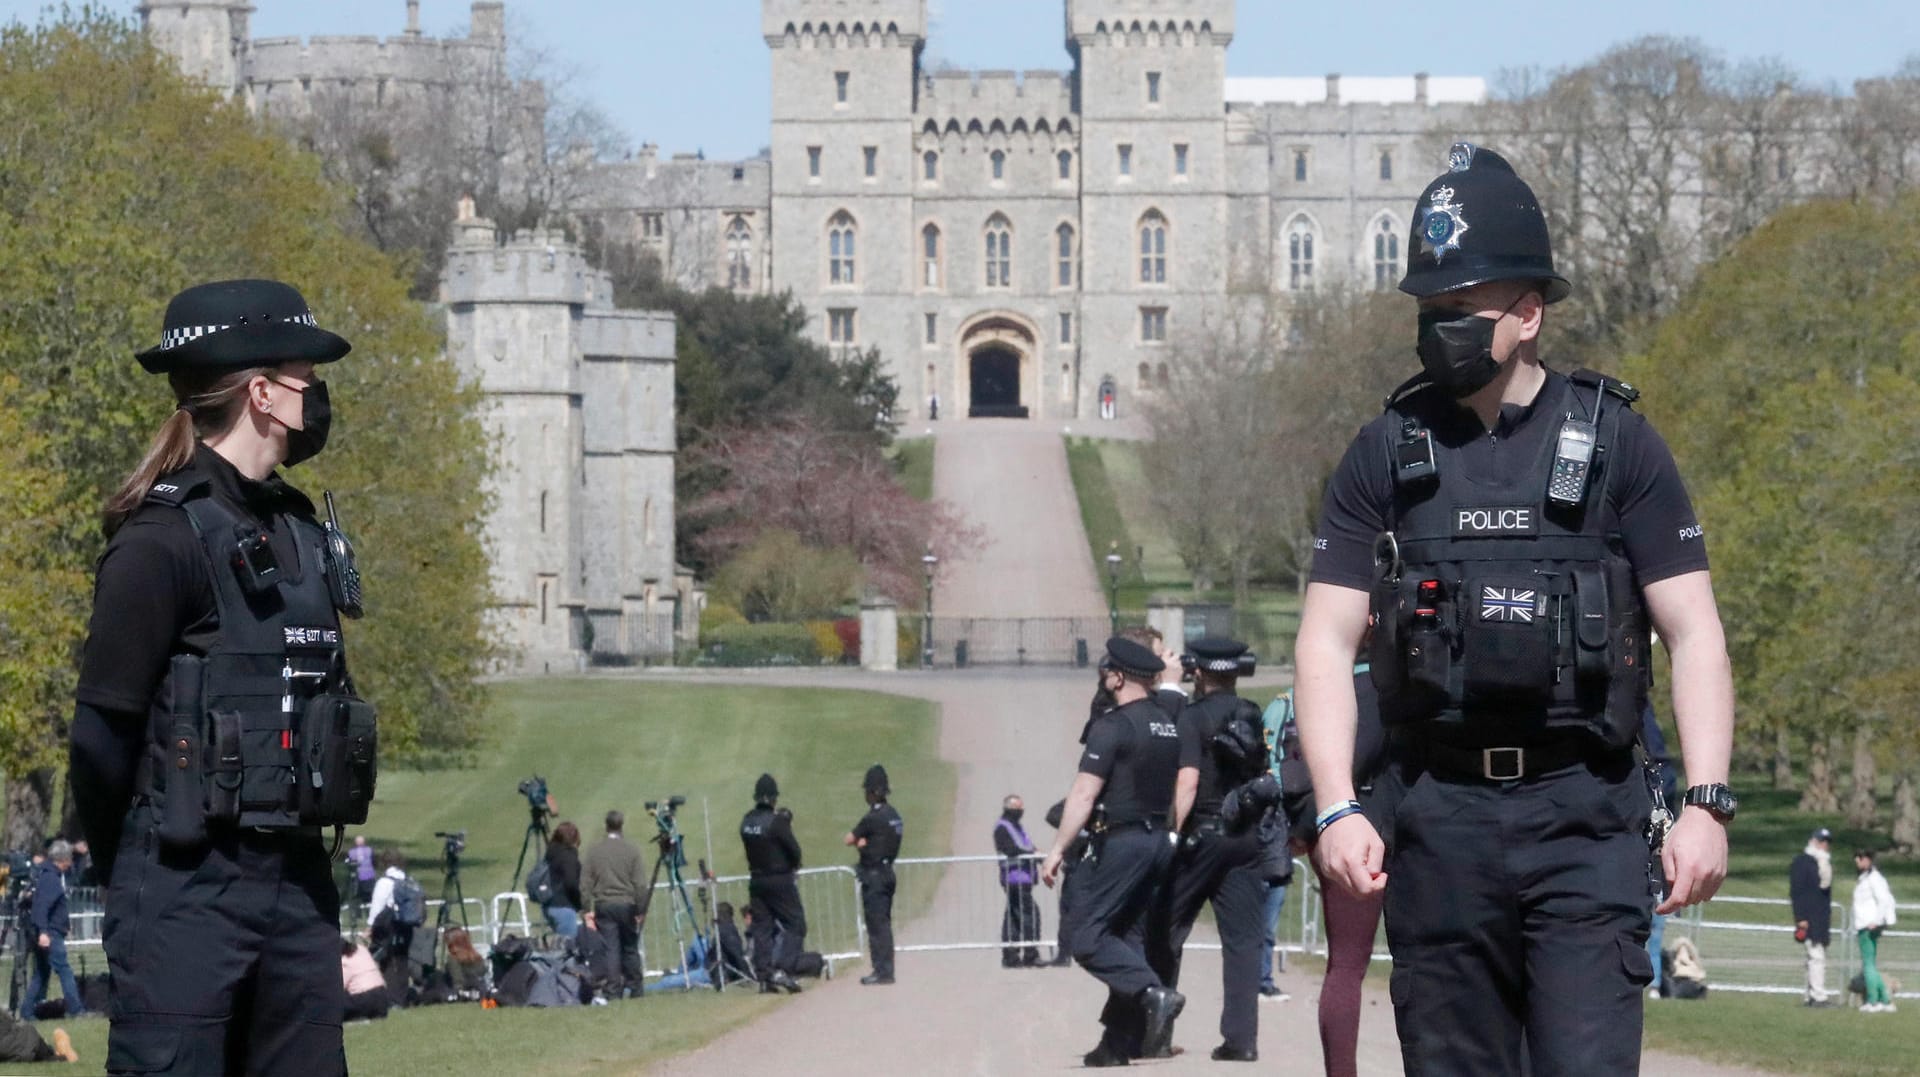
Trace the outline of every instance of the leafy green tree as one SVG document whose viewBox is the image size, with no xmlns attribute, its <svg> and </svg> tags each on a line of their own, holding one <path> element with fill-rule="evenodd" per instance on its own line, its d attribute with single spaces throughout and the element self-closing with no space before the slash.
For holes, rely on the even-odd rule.
<svg viewBox="0 0 1920 1077">
<path fill-rule="evenodd" d="M 1871 814 L 1875 762 L 1889 763 L 1910 789 L 1920 756 L 1920 634 L 1910 607 L 1920 584 L 1920 442 L 1920 335 L 1920 198 L 1896 203 L 1820 201 L 1784 210 L 1704 272 L 1678 309 L 1657 328 L 1650 350 L 1627 361 L 1627 377 L 1645 391 L 1644 410 L 1659 423 L 1686 475 L 1713 550 L 1715 577 L 1740 696 L 1739 744 L 1749 761 L 1769 758 L 1782 743 L 1829 755 L 1834 738 L 1853 741 L 1863 793 L 1852 805 L 1856 819 Z M 1833 789 L 1808 788 L 1808 804 L 1833 804 Z"/>
<path fill-rule="evenodd" d="M 858 558 L 849 550 L 812 548 L 791 530 L 775 528 L 764 531 L 719 570 L 714 586 L 714 597 L 742 612 L 750 621 L 794 622 L 833 615 L 854 596 L 863 574 Z"/>
<path fill-rule="evenodd" d="M 348 200 L 323 180 L 315 160 L 257 125 L 239 108 L 185 82 L 129 22 L 90 11 L 0 33 L 0 250 L 9 281 L 0 295 L 0 363 L 8 452 L 19 458 L 0 494 L 0 517 L 9 523 L 0 665 L 33 671 L 27 693 L 7 700 L 6 776 L 48 791 L 61 747 L 91 563 L 101 549 L 98 508 L 134 465 L 172 405 L 163 382 L 141 373 L 131 354 L 156 342 L 166 300 L 183 286 L 214 279 L 262 275 L 294 282 L 322 322 L 355 342 L 355 355 L 327 371 L 338 404 L 337 439 L 323 455 L 291 476 L 301 487 L 339 489 L 344 522 L 359 543 L 368 590 L 369 617 L 349 628 L 360 687 L 381 707 L 387 760 L 452 758 L 475 745 L 487 699 L 475 680 L 493 653 L 484 624 L 487 571 L 480 536 L 485 448 L 476 392 L 460 383 L 429 312 L 408 298 L 404 268 L 348 234 Z M 11 837 L 44 827 L 47 797 L 9 813 Z M 16 571 L 15 549 L 31 549 L 34 572 Z M 57 674 L 46 664 L 56 657 L 70 667 Z"/>
</svg>

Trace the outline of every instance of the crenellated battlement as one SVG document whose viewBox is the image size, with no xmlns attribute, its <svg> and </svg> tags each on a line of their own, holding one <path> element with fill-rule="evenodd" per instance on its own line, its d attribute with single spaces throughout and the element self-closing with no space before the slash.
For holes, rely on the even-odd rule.
<svg viewBox="0 0 1920 1077">
<path fill-rule="evenodd" d="M 762 32 L 769 44 L 777 48 L 789 43 L 801 47 L 869 47 L 889 45 L 915 47 L 925 40 L 928 24 L 926 0 L 762 0 Z"/>
<path fill-rule="evenodd" d="M 1067 0 L 1067 25 L 1070 38 L 1081 43 L 1127 46 L 1208 45 L 1222 48 L 1230 42 L 1234 32 L 1235 0 Z"/>
<path fill-rule="evenodd" d="M 1049 132 L 1073 128 L 1074 105 L 1071 75 L 1053 70 L 1021 72 L 990 70 L 986 71 L 941 71 L 923 78 L 917 119 L 923 132 L 965 132 L 977 129 L 981 133 L 1028 131 Z"/>
<path fill-rule="evenodd" d="M 263 38 L 253 41 L 245 53 L 243 77 L 249 83 L 279 83 L 307 79 L 361 82 L 379 80 L 428 83 L 443 83 L 471 77 L 473 66 L 497 59 L 504 63 L 504 40 L 472 37 L 443 39 L 417 36 L 332 35 L 328 36 Z"/>
<path fill-rule="evenodd" d="M 502 243 L 492 222 L 465 215 L 456 222 L 456 239 L 448 254 L 442 278 L 441 301 L 450 304 L 502 302 L 575 305 L 587 309 L 610 309 L 612 305 L 611 275 L 592 266 L 582 250 L 559 229 L 520 229 Z"/>
</svg>

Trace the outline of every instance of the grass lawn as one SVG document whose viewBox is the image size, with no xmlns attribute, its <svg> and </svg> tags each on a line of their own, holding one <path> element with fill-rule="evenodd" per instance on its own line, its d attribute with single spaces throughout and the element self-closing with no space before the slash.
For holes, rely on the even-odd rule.
<svg viewBox="0 0 1920 1077">
<path fill-rule="evenodd" d="M 896 441 L 894 445 L 893 458 L 897 473 L 907 492 L 917 500 L 928 501 L 933 498 L 933 476 L 935 444 L 931 437 Z"/>
<path fill-rule="evenodd" d="M 589 844 L 599 838 L 606 809 L 623 809 L 634 837 L 651 836 L 654 826 L 641 803 L 680 794 L 690 799 L 679 817 L 690 861 L 707 856 L 703 801 L 711 806 L 714 869 L 720 875 L 745 873 L 736 827 L 762 770 L 777 776 L 809 866 L 852 864 L 854 857 L 839 841 L 865 808 L 859 788 L 868 765 L 886 764 L 907 829 L 906 856 L 941 856 L 948 850 L 954 769 L 938 757 L 937 709 L 933 704 L 874 693 L 670 683 L 648 679 L 576 678 L 513 682 L 498 686 L 501 720 L 498 743 L 474 769 L 384 772 L 365 833 L 372 845 L 398 845 L 432 898 L 441 892 L 440 842 L 434 831 L 468 830 L 462 877 L 467 896 L 486 899 L 507 887 L 529 816 L 516 784 L 536 771 L 546 778 L 561 810 L 555 820 L 574 819 Z M 697 992 L 587 1009 L 536 1012 L 453 1006 L 411 1011 L 346 1031 L 349 1061 L 355 1072 L 375 1074 L 628 1073 L 706 1042 L 776 1003 L 747 991 Z M 91 1018 L 67 1024 L 85 1064 L 23 1068 L 11 1072 L 102 1073 L 108 1023 Z M 912 898 L 905 894 L 896 916 L 912 916 Z"/>
<path fill-rule="evenodd" d="M 1920 1067 L 1920 1023 L 1909 1004 L 1896 1014 L 1862 1014 L 1848 1009 L 1810 1010 L 1801 1006 L 1797 997 L 1723 993 L 1711 992 L 1705 1000 L 1649 1002 L 1646 1009 L 1646 1042 L 1652 1047 L 1715 1061 L 1806 1077 L 1905 1077 Z"/>
<path fill-rule="evenodd" d="M 482 1010 L 476 1005 L 445 1006 L 397 1012 L 385 1020 L 347 1026 L 345 1040 L 350 1069 L 357 1074 L 426 1077 L 474 1077 L 501 1074 L 579 1075 L 597 1077 L 638 1073 L 661 1060 L 693 1049 L 764 1013 L 786 996 L 759 996 L 751 991 L 703 992 L 663 995 L 598 1007 L 551 1010 L 513 1009 Z M 73 1022 L 42 1022 L 41 1033 L 50 1037 L 54 1025 L 67 1028 L 81 1057 L 81 1064 L 7 1064 L 7 1074 L 55 1074 L 70 1077 L 104 1073 L 108 1022 L 92 1018 Z"/>
</svg>

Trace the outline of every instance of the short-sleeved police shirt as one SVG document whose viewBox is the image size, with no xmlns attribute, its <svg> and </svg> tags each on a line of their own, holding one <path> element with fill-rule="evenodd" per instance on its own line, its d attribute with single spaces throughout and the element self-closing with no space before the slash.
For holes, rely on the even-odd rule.
<svg viewBox="0 0 1920 1077">
<path fill-rule="evenodd" d="M 1709 568 L 1702 531 L 1668 446 L 1644 417 L 1609 395 L 1605 407 L 1619 410 L 1614 443 L 1608 447 L 1604 476 L 1608 528 L 1620 534 L 1639 586 Z M 1365 591 L 1371 588 L 1374 576 L 1373 550 L 1376 537 L 1387 528 L 1395 487 L 1388 439 L 1400 420 L 1385 413 L 1365 426 L 1349 447 L 1326 490 L 1310 580 Z M 1473 435 L 1457 457 L 1467 479 L 1494 479 L 1533 466 L 1569 410 L 1584 415 L 1586 410 L 1568 399 L 1575 386 L 1563 375 L 1551 371 L 1531 405 L 1504 405 L 1494 428 L 1488 431 L 1466 405 L 1439 409 L 1438 421 L 1470 425 Z M 1578 390 L 1586 401 L 1594 390 L 1583 387 Z"/>
<path fill-rule="evenodd" d="M 903 836 L 904 824 L 896 810 L 883 801 L 871 807 L 856 824 L 852 832 L 856 840 L 863 840 L 866 844 L 859 846 L 859 862 L 864 868 L 889 864 L 897 858 Z"/>
</svg>

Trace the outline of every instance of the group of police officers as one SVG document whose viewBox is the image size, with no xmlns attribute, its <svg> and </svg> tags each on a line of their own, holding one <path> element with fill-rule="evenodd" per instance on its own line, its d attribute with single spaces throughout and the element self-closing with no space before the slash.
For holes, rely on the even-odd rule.
<svg viewBox="0 0 1920 1077">
<path fill-rule="evenodd" d="M 1733 688 L 1699 526 L 1664 441 L 1632 408 L 1637 393 L 1607 376 L 1551 371 L 1539 358 L 1546 308 L 1572 291 L 1553 263 L 1545 218 L 1533 193 L 1498 154 L 1462 143 L 1416 204 L 1402 289 L 1418 299 L 1416 351 L 1422 368 L 1355 439 L 1328 488 L 1297 648 L 1296 715 L 1317 801 L 1313 851 L 1323 879 L 1357 896 L 1385 893 L 1396 1019 L 1408 1074 L 1623 1074 L 1637 1071 L 1649 916 L 1711 898 L 1725 873 Z M 192 287 L 167 307 L 161 343 L 137 358 L 169 379 L 176 409 L 106 511 L 107 532 L 72 724 L 71 792 L 109 887 L 104 941 L 113 977 L 108 1067 L 113 1072 L 343 1074 L 335 891 L 322 831 L 364 821 L 373 786 L 374 714 L 353 688 L 339 623 L 363 604 L 350 545 L 280 473 L 325 449 L 332 407 L 317 367 L 348 354 L 291 286 L 257 279 Z M 1193 699 L 1158 686 L 1170 656 L 1123 637 L 1108 643 L 1079 767 L 1041 877 L 1055 885 L 1074 851 L 1071 952 L 1111 992 L 1090 1067 L 1170 1052 L 1182 945 L 1202 903 L 1213 904 L 1225 951 L 1221 1060 L 1254 1059 L 1263 857 L 1280 788 L 1266 766 L 1256 710 L 1233 695 L 1243 648 L 1220 640 L 1197 645 Z M 768 776 L 741 831 L 752 864 L 756 946 L 767 990 L 795 990 L 789 965 L 806 932 L 793 877 L 800 854 Z M 1664 646 L 1689 787 L 1675 818 L 1651 798 L 1634 750 L 1656 632 Z M 902 829 L 878 767 L 866 780 L 870 811 L 853 830 L 875 950 L 871 983 L 891 983 L 891 866 Z M 1390 744 L 1376 813 L 1354 801 L 1355 657 L 1364 642 Z"/>
</svg>

